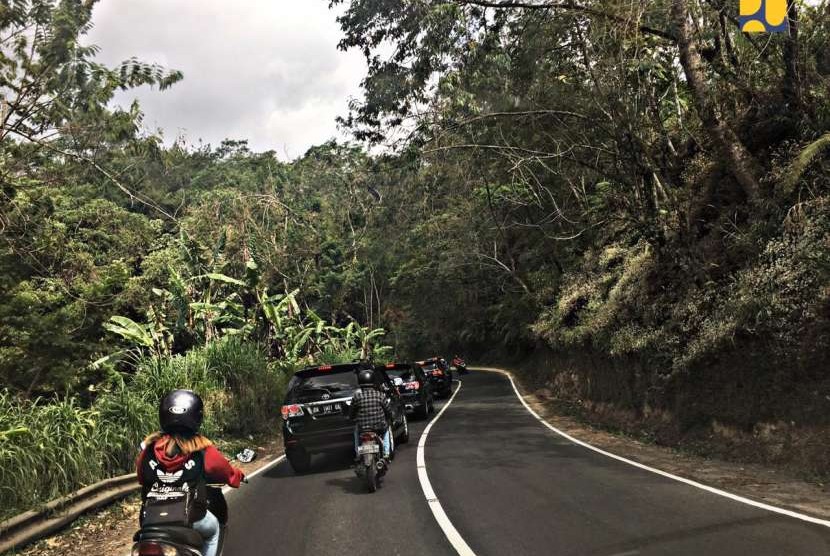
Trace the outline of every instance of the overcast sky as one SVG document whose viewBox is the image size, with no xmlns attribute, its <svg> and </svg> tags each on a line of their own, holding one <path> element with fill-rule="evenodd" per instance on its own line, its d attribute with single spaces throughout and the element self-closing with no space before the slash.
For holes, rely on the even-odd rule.
<svg viewBox="0 0 830 556">
<path fill-rule="evenodd" d="M 328 0 L 104 0 L 96 6 L 89 41 L 101 47 L 100 61 L 114 65 L 132 56 L 183 71 L 184 80 L 165 92 L 143 88 L 118 95 L 117 103 L 127 106 L 137 97 L 146 115 L 145 126 L 152 130 L 162 128 L 168 142 L 183 134 L 191 144 L 202 141 L 217 145 L 223 138 L 248 139 L 254 150 L 275 150 L 283 157 L 294 158 L 303 154 L 308 147 L 339 135 L 334 117 L 346 114 L 348 98 L 360 96 L 359 83 L 367 71 L 360 52 L 343 53 L 335 48 L 341 34 L 333 13 L 328 10 Z"/>
</svg>

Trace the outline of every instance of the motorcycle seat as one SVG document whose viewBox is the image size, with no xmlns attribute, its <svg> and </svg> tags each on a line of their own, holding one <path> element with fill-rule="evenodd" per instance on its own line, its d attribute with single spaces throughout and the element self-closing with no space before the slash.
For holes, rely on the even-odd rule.
<svg viewBox="0 0 830 556">
<path fill-rule="evenodd" d="M 184 545 L 200 550 L 204 542 L 202 535 L 193 529 L 188 527 L 172 526 L 147 526 L 138 531 L 134 536 L 133 542 L 146 541 L 152 541 L 167 542 L 175 544 Z"/>
</svg>

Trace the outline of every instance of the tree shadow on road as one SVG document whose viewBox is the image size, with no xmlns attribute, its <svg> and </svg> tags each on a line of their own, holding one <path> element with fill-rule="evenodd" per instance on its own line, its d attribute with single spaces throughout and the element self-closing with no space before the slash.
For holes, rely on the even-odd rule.
<svg viewBox="0 0 830 556">
<path fill-rule="evenodd" d="M 269 479 L 282 479 L 330 473 L 342 471 L 351 467 L 352 463 L 353 452 L 350 450 L 328 454 L 321 454 L 313 456 L 311 466 L 309 470 L 303 473 L 298 474 L 293 471 L 289 465 L 278 465 L 268 470 L 262 477 Z"/>
</svg>

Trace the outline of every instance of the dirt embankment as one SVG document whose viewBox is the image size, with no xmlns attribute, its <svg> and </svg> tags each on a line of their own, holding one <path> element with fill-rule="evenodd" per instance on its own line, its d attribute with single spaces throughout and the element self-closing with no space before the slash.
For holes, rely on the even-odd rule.
<svg viewBox="0 0 830 556">
<path fill-rule="evenodd" d="M 776 380 L 776 374 L 755 361 L 760 352 L 736 353 L 694 373 L 662 380 L 660 370 L 636 360 L 610 359 L 589 353 L 561 354 L 541 346 L 520 358 L 498 362 L 514 371 L 528 391 L 539 391 L 558 414 L 629 436 L 647 443 L 682 450 L 687 453 L 745 464 L 762 464 L 814 483 L 830 482 L 830 380 L 815 378 Z"/>
<path fill-rule="evenodd" d="M 562 396 L 558 381 L 562 376 L 540 368 L 529 368 L 526 363 L 522 371 L 502 364 L 494 367 L 512 370 L 518 386 L 529 405 L 550 424 L 579 439 L 610 452 L 667 472 L 759 501 L 830 520 L 830 484 L 821 475 L 806 472 L 803 465 L 774 464 L 763 454 L 770 449 L 768 437 L 759 436 L 776 434 L 776 428 L 760 429 L 756 432 L 738 431 L 714 421 L 708 435 L 697 431 L 684 435 L 669 436 L 674 442 L 669 445 L 658 441 L 667 438 L 656 433 L 661 427 L 677 430 L 677 424 L 668 412 L 657 412 L 647 415 L 618 407 L 614 403 Z M 830 445 L 824 436 L 818 435 L 821 447 L 830 451 Z"/>
</svg>

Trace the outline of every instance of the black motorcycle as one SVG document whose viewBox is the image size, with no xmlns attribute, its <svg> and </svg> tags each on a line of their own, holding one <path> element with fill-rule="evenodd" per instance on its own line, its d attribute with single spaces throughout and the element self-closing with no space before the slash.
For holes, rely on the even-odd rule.
<svg viewBox="0 0 830 556">
<path fill-rule="evenodd" d="M 134 536 L 133 541 L 132 556 L 201 556 L 204 539 L 201 534 L 189 527 L 179 526 L 158 525 L 154 526 L 143 526 Z M 222 489 L 222 485 L 208 485 L 208 509 L 218 520 L 220 524 L 220 534 L 217 555 L 221 556 L 226 536 L 228 513 L 227 504 Z"/>
<path fill-rule="evenodd" d="M 375 432 L 369 431 L 360 433 L 358 447 L 358 460 L 355 467 L 355 471 L 358 476 L 365 479 L 369 492 L 374 493 L 379 487 L 381 478 L 385 473 L 387 468 L 386 463 L 382 457 L 382 438 Z"/>
<path fill-rule="evenodd" d="M 454 360 L 453 363 L 454 366 L 460 375 L 465 375 L 469 372 L 465 361 L 459 358 Z"/>
</svg>

